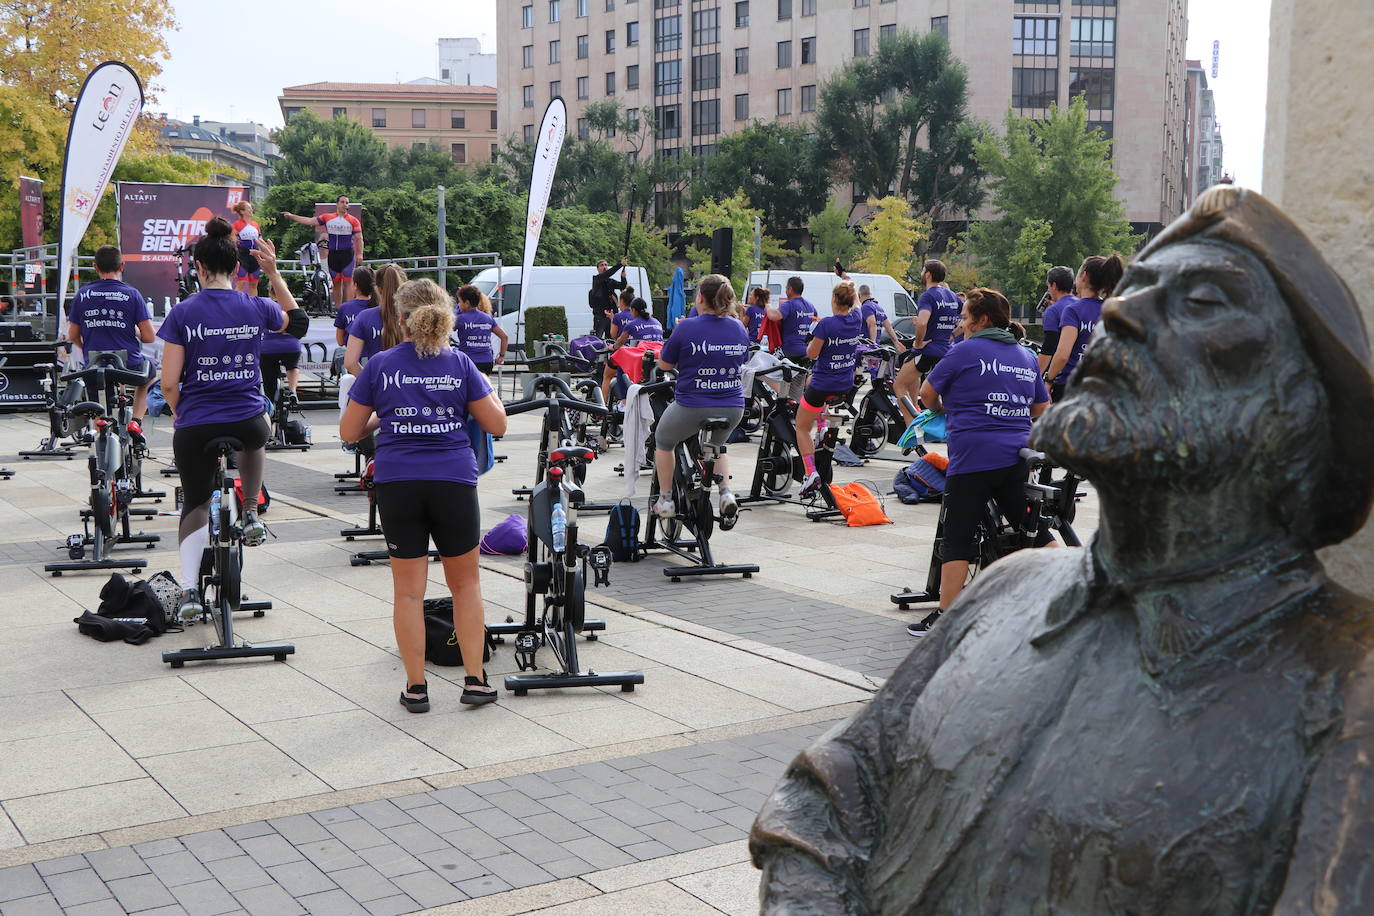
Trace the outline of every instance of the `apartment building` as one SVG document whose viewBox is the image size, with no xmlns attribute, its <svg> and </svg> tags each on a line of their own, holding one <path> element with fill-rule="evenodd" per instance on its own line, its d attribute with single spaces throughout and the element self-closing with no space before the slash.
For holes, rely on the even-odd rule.
<svg viewBox="0 0 1374 916">
<path fill-rule="evenodd" d="M 504 0 L 498 6 L 499 116 L 504 132 L 530 137 L 546 103 L 555 95 L 565 98 L 574 130 L 586 132 L 582 111 L 591 102 L 611 97 L 642 117 L 656 116 L 661 129 L 655 141 L 659 155 L 709 154 L 719 138 L 756 120 L 807 121 L 813 117 L 825 79 L 848 61 L 870 54 L 896 31 L 941 32 L 969 70 L 970 112 L 976 118 L 1001 126 L 1008 108 L 1034 117 L 1080 93 L 1086 94 L 1093 123 L 1115 140 L 1114 161 L 1121 179 L 1118 190 L 1131 222 L 1150 230 L 1177 217 L 1184 207 L 1186 0 L 1099 0 L 1095 2 L 996 0 Z"/>
<path fill-rule="evenodd" d="M 271 160 L 266 151 L 257 149 L 247 141 L 229 137 L 226 131 L 218 130 L 219 122 L 202 122 L 198 114 L 189 123 L 160 115 L 154 123 L 158 136 L 158 144 L 169 152 L 212 163 L 216 170 L 212 173 L 211 182 L 215 184 L 248 186 L 250 200 L 262 201 L 271 182 L 272 169 Z"/>
<path fill-rule="evenodd" d="M 1214 91 L 1208 88 L 1207 76 L 1201 61 L 1188 60 L 1188 142 L 1186 152 L 1188 167 L 1188 185 L 1189 203 L 1204 190 L 1221 181 L 1224 176 L 1222 136 L 1216 114 Z"/>
<path fill-rule="evenodd" d="M 370 128 L 391 147 L 426 147 L 450 153 L 456 162 L 465 163 L 490 161 L 499 140 L 496 88 L 489 86 L 321 82 L 284 88 L 278 100 L 285 120 L 306 109 L 322 119 L 345 116 Z"/>
</svg>

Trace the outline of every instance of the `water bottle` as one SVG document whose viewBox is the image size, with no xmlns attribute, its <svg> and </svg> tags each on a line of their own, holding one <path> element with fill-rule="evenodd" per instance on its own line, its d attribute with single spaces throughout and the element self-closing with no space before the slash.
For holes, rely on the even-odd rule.
<svg viewBox="0 0 1374 916">
<path fill-rule="evenodd" d="M 566 544 L 566 513 L 560 501 L 559 502 L 554 505 L 551 515 L 551 522 L 553 549 L 557 552 L 564 552 Z"/>
<path fill-rule="evenodd" d="M 219 529 L 221 502 L 221 491 L 215 488 L 212 492 L 210 511 L 210 523 L 212 536 L 219 536 Z"/>
</svg>

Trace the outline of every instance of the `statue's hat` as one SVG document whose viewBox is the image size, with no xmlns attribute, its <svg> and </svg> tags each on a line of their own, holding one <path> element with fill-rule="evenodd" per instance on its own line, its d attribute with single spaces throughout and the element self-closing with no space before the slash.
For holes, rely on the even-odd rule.
<svg viewBox="0 0 1374 916">
<path fill-rule="evenodd" d="M 1292 313 L 1305 348 L 1322 379 L 1328 399 L 1331 446 L 1330 463 L 1314 510 L 1318 523 L 1312 528 L 1319 546 L 1337 543 L 1357 532 L 1368 517 L 1374 494 L 1374 363 L 1360 309 L 1350 289 L 1296 224 L 1257 191 L 1221 184 L 1205 191 L 1184 215 L 1164 229 L 1139 255 L 1144 258 L 1166 245 L 1198 238 L 1234 244 L 1256 256 L 1267 268 Z"/>
</svg>

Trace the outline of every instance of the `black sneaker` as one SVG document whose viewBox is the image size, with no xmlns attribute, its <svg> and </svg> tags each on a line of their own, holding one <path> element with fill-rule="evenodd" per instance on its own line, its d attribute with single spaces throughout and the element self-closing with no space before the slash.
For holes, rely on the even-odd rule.
<svg viewBox="0 0 1374 916">
<path fill-rule="evenodd" d="M 430 707 L 427 692 L 427 682 L 416 685 L 410 685 L 400 695 L 399 701 L 409 712 L 416 713 L 428 712 Z"/>
<path fill-rule="evenodd" d="M 488 683 L 484 672 L 483 677 L 480 679 L 467 675 L 464 680 L 464 689 L 459 702 L 468 705 L 481 705 L 496 702 L 498 694 Z"/>
<path fill-rule="evenodd" d="M 923 637 L 934 625 L 942 617 L 942 612 L 937 609 L 918 622 L 908 625 L 907 631 L 910 636 L 917 637 Z"/>
</svg>

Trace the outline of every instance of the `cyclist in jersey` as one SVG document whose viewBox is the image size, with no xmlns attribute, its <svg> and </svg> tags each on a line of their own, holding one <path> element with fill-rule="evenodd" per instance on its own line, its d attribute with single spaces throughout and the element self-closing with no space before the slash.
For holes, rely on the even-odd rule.
<svg viewBox="0 0 1374 916">
<path fill-rule="evenodd" d="M 400 314 L 396 309 L 394 300 L 396 292 L 407 280 L 406 271 L 394 264 L 385 264 L 376 273 L 377 307 L 362 309 L 349 326 L 345 358 L 345 370 L 356 377 L 360 373 L 363 361 L 399 343 L 403 338 Z"/>
<path fill-rule="evenodd" d="M 787 297 L 776 307 L 770 305 L 766 307 L 767 318 L 780 322 L 781 338 L 780 347 L 785 357 L 800 366 L 810 366 L 810 360 L 807 356 L 807 347 L 812 327 L 818 316 L 815 306 L 802 296 L 804 284 L 800 278 L 795 276 L 788 279 L 786 286 Z M 800 399 L 806 383 L 806 376 L 800 374 L 790 382 L 786 396 L 793 400 Z"/>
<path fill-rule="evenodd" d="M 360 221 L 349 212 L 349 198 L 341 194 L 337 199 L 335 213 L 309 217 L 300 216 L 283 211 L 281 215 L 298 223 L 325 230 L 328 254 L 327 265 L 331 275 L 333 304 L 336 309 L 351 293 L 351 279 L 355 269 L 363 265 L 363 235 Z"/>
<path fill-rule="evenodd" d="M 260 225 L 253 219 L 253 208 L 251 203 L 242 199 L 229 209 L 238 217 L 232 224 L 233 234 L 239 250 L 239 262 L 235 277 L 235 288 L 242 287 L 242 291 L 256 295 L 257 289 L 262 273 L 257 261 L 249 253 L 257 247 L 257 242 L 261 235 Z"/>
<path fill-rule="evenodd" d="M 491 313 L 491 303 L 476 286 L 465 285 L 459 288 L 457 300 L 459 310 L 455 317 L 454 330 L 457 341 L 457 349 L 467 354 L 484 375 L 490 375 L 495 365 L 504 363 L 508 345 L 508 335 Z M 493 334 L 500 340 L 499 352 L 494 352 L 492 341 Z"/>
<path fill-rule="evenodd" d="M 921 379 L 949 352 L 961 315 L 962 305 L 958 296 L 944 284 L 947 273 L 945 265 L 940 260 L 932 259 L 925 262 L 922 275 L 926 287 L 918 299 L 914 339 L 908 359 L 902 363 L 893 384 L 899 408 L 909 425 L 915 419 L 906 409 L 904 399 L 917 403 Z"/>
<path fill-rule="evenodd" d="M 154 342 L 154 332 L 146 302 L 139 292 L 121 280 L 123 264 L 121 252 L 116 246 L 101 246 L 95 253 L 94 263 L 99 279 L 80 287 L 68 307 L 67 339 L 85 352 L 124 351 L 126 368 L 132 371 L 147 371 L 148 379 L 136 389 L 129 432 L 141 437 L 141 423 L 147 410 L 147 391 L 152 379 L 153 362 L 143 355 L 140 344 Z"/>
<path fill-rule="evenodd" d="M 662 324 L 652 315 L 650 303 L 641 298 L 635 298 L 631 304 L 632 317 L 623 324 L 621 334 L 617 342 L 617 346 L 627 343 L 636 344 L 644 342 L 663 342 L 664 336 Z"/>
<path fill-rule="evenodd" d="M 898 354 L 906 352 L 906 346 L 898 337 L 887 314 L 877 299 L 872 296 L 870 287 L 861 284 L 858 289 L 858 295 L 860 302 L 860 321 L 864 328 L 866 337 L 875 344 L 881 340 L 881 331 L 886 331 L 888 337 Z"/>
<path fill-rule="evenodd" d="M 423 604 L 427 584 L 430 542 L 437 549 L 453 602 L 453 624 L 466 672 L 461 703 L 479 705 L 498 699 L 483 670 L 484 614 L 478 560 L 480 529 L 477 464 L 466 429 L 470 417 L 486 432 L 499 437 L 506 431 L 505 407 L 467 355 L 448 346 L 454 320 L 453 301 L 433 280 L 417 280 L 402 285 L 395 298 L 402 320 L 403 340 L 370 361 L 351 390 L 339 434 L 355 441 L 376 430 L 375 495 L 389 552 L 394 598 L 393 625 L 407 681 L 399 701 L 409 712 L 420 713 L 429 709 L 425 668 L 425 627 Z"/>
<path fill-rule="evenodd" d="M 1067 267 L 1057 266 L 1048 271 L 1046 280 L 1047 292 L 1050 303 L 1045 309 L 1042 316 L 1043 337 L 1038 360 L 1042 374 L 1047 371 L 1057 349 L 1060 337 L 1063 310 L 1074 303 L 1076 299 L 1072 294 L 1075 283 L 1074 273 Z"/>
<path fill-rule="evenodd" d="M 633 286 L 627 286 L 621 292 L 618 298 L 618 309 L 612 317 L 610 323 L 609 339 L 614 342 L 619 338 L 624 329 L 623 324 L 633 317 L 632 304 L 636 297 L 636 292 Z"/>
<path fill-rule="evenodd" d="M 700 433 L 702 421 L 719 418 L 729 421 L 725 427 L 711 432 L 711 442 L 722 449 L 714 467 L 720 477 L 720 512 L 724 518 L 738 514 L 738 505 L 729 484 L 728 461 L 724 448 L 727 438 L 744 414 L 744 394 L 741 370 L 748 357 L 749 345 L 745 326 L 734 316 L 736 303 L 733 288 L 726 277 L 714 273 L 703 278 L 697 286 L 697 317 L 680 320 L 662 349 L 658 363 L 663 370 L 677 369 L 674 400 L 659 418 L 655 432 L 655 467 L 660 493 L 651 510 L 661 518 L 671 518 L 677 513 L 672 497 L 673 449 L 680 443 Z"/>
<path fill-rule="evenodd" d="M 751 343 L 758 342 L 761 335 L 763 323 L 767 316 L 767 306 L 770 299 L 770 291 L 765 287 L 760 286 L 754 288 L 750 294 L 750 304 L 744 309 L 744 319 L 748 336 Z"/>
<path fill-rule="evenodd" d="M 820 416 L 828 402 L 845 396 L 854 386 L 859 346 L 865 339 L 860 311 L 856 306 L 857 295 L 853 281 L 843 280 L 832 289 L 832 315 L 822 319 L 814 325 L 806 354 L 813 364 L 809 379 L 797 409 L 795 423 L 797 444 L 806 472 L 799 494 L 804 498 L 820 487 L 821 479 L 815 467 L 813 433 Z"/>
<path fill-rule="evenodd" d="M 1075 283 L 1076 301 L 1060 313 L 1060 339 L 1046 374 L 1051 383 L 1051 397 L 1056 400 L 1062 398 L 1067 383 L 1089 343 L 1101 315 L 1103 300 L 1111 295 L 1124 272 L 1124 262 L 1118 254 L 1107 257 L 1094 256 L 1086 259 L 1081 266 Z"/>
<path fill-rule="evenodd" d="M 197 586 L 203 550 L 208 544 L 208 522 L 216 457 L 205 452 L 206 445 L 216 437 L 231 436 L 246 446 L 237 461 L 246 503 L 242 520 L 242 542 L 247 546 L 260 545 L 267 532 L 256 512 L 256 498 L 262 482 L 269 428 L 260 391 L 260 361 L 264 333 L 288 331 L 299 339 L 308 331 L 308 317 L 298 307 L 277 268 L 274 245 L 262 238 L 253 254 L 269 280 L 274 301 L 233 290 L 232 276 L 239 261 L 230 223 L 216 216 L 207 223 L 205 233 L 191 251 L 201 278 L 201 290 L 170 310 L 156 335 L 163 340 L 162 392 L 175 417 L 173 450 L 184 499 L 178 533 L 182 587 L 181 616 L 190 618 L 204 612 Z"/>
<path fill-rule="evenodd" d="M 355 290 L 359 297 L 341 303 L 336 311 L 334 326 L 336 330 L 336 342 L 338 346 L 346 346 L 349 327 L 352 321 L 362 310 L 380 305 L 376 293 L 374 273 L 367 267 L 359 267 L 354 270 L 353 283 Z"/>
</svg>

